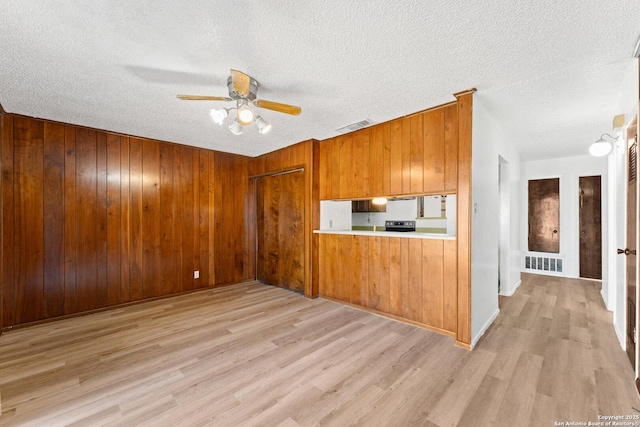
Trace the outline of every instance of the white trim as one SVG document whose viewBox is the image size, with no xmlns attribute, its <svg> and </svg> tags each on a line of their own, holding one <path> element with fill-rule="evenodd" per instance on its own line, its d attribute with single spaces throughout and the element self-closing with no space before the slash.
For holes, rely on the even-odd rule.
<svg viewBox="0 0 640 427">
<path fill-rule="evenodd" d="M 473 349 L 479 340 L 484 334 L 498 316 L 500 312 L 500 311 L 499 307 L 494 313 L 482 327 L 478 333 L 472 340 L 471 344 L 471 348 Z"/>
<path fill-rule="evenodd" d="M 613 311 L 613 308 L 611 307 L 610 306 L 607 293 L 604 292 L 604 285 L 601 289 L 600 293 L 602 298 L 605 305 L 605 307 L 609 312 Z"/>
<path fill-rule="evenodd" d="M 522 280 L 519 280 L 509 293 L 501 292 L 503 291 L 499 292 L 499 295 L 508 297 L 513 296 L 517 289 L 518 289 L 522 282 Z"/>
<path fill-rule="evenodd" d="M 623 351 L 626 351 L 626 338 L 624 333 L 619 329 L 618 325 L 614 322 L 613 324 L 615 332 L 620 344 Z"/>
</svg>

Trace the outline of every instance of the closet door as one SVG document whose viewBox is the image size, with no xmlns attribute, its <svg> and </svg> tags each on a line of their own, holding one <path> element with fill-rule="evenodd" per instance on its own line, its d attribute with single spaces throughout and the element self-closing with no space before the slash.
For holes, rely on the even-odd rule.
<svg viewBox="0 0 640 427">
<path fill-rule="evenodd" d="M 540 252 L 559 253 L 559 237 L 560 233 L 559 224 L 559 178 L 546 179 L 529 180 L 528 185 L 528 251 Z"/>
<path fill-rule="evenodd" d="M 290 172 L 262 177 L 256 179 L 257 237 L 256 278 L 262 283 L 281 287 L 302 293 L 304 292 L 304 187 L 305 179 L 303 169 Z"/>
</svg>

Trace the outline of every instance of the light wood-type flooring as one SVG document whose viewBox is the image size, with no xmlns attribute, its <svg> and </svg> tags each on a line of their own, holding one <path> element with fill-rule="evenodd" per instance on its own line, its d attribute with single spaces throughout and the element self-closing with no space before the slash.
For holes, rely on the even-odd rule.
<svg viewBox="0 0 640 427">
<path fill-rule="evenodd" d="M 553 426 L 555 422 L 598 421 L 598 415 L 640 415 L 632 369 L 614 334 L 611 314 L 604 309 L 597 282 L 526 275 L 514 297 L 500 297 L 501 314 L 472 352 L 455 347 L 451 338 L 322 299 L 308 300 L 297 294 L 254 282 L 225 287 L 6 332 L 0 339 L 0 425 L 214 426 L 407 426 Z"/>
</svg>

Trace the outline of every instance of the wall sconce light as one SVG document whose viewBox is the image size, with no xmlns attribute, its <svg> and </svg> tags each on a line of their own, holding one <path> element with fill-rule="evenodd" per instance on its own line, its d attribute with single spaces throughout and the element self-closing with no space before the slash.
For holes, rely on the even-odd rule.
<svg viewBox="0 0 640 427">
<path fill-rule="evenodd" d="M 602 157 L 607 155 L 611 152 L 612 148 L 611 142 L 605 140 L 604 136 L 611 138 L 614 142 L 618 141 L 618 137 L 613 137 L 607 133 L 603 133 L 600 138 L 590 145 L 589 152 L 592 156 L 597 157 Z"/>
</svg>

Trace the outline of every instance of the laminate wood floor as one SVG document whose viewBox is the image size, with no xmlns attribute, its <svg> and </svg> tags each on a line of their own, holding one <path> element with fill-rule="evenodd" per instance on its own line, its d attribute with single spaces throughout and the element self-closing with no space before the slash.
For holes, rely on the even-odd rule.
<svg viewBox="0 0 640 427">
<path fill-rule="evenodd" d="M 526 275 L 515 296 L 500 299 L 501 314 L 472 352 L 455 347 L 451 338 L 322 299 L 308 300 L 295 293 L 253 282 L 220 288 L 6 332 L 0 339 L 0 425 L 214 426 L 408 426 L 553 426 L 555 422 L 598 421 L 598 415 L 640 415 L 632 369 L 614 334 L 611 314 L 604 309 L 597 282 Z"/>
</svg>

